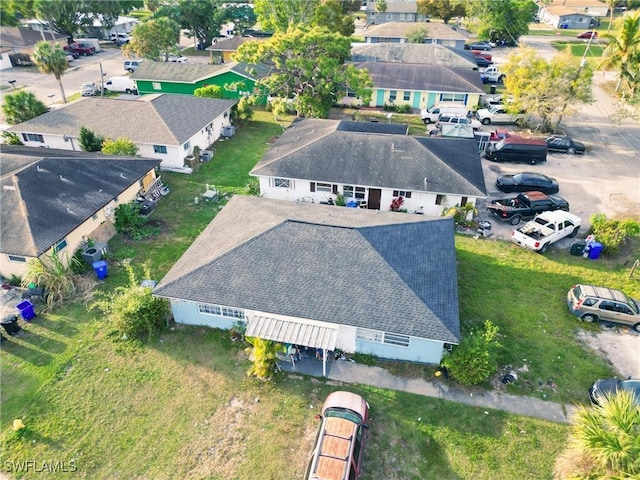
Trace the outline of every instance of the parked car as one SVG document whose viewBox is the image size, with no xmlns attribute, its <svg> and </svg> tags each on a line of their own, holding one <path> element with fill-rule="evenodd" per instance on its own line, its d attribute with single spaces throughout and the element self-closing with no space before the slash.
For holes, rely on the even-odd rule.
<svg viewBox="0 0 640 480">
<path fill-rule="evenodd" d="M 485 51 L 476 50 L 472 50 L 472 54 L 476 57 L 480 57 L 484 58 L 489 61 L 492 61 L 492 54 L 484 52 Z"/>
<path fill-rule="evenodd" d="M 118 45 L 123 45 L 127 43 L 131 40 L 131 37 L 126 33 L 111 33 L 110 38 L 110 40 Z"/>
<path fill-rule="evenodd" d="M 525 113 L 523 112 L 516 114 L 509 113 L 504 106 L 494 105 L 486 109 L 481 109 L 476 112 L 476 116 L 483 125 L 488 125 L 492 123 L 518 123 L 525 119 Z"/>
<path fill-rule="evenodd" d="M 86 82 L 81 85 L 81 94 L 83 97 L 88 96 L 92 96 L 99 95 L 101 92 L 101 86 L 95 82 Z"/>
<path fill-rule="evenodd" d="M 510 136 L 495 143 L 487 143 L 485 151 L 485 157 L 489 160 L 498 162 L 502 161 L 527 163 L 533 165 L 547 161 L 547 147 L 544 140 L 517 136 Z"/>
<path fill-rule="evenodd" d="M 487 41 L 480 41 L 465 45 L 465 49 L 478 50 L 487 51 L 492 49 L 494 47 Z"/>
<path fill-rule="evenodd" d="M 137 87 L 134 80 L 127 76 L 115 76 L 108 79 L 104 84 L 105 91 L 118 92 L 122 92 L 128 94 L 138 95 Z"/>
<path fill-rule="evenodd" d="M 337 391 L 330 394 L 324 402 L 321 413 L 318 417 L 321 420 L 311 461 L 304 478 L 308 480 L 322 479 L 327 480 L 357 480 L 361 475 L 366 437 L 368 429 L 368 423 L 369 404 L 360 396 L 351 392 Z"/>
<path fill-rule="evenodd" d="M 556 179 L 539 173 L 529 172 L 521 172 L 513 175 L 502 175 L 497 178 L 496 185 L 498 189 L 506 193 L 533 191 L 540 191 L 546 194 L 559 193 L 559 184 Z"/>
<path fill-rule="evenodd" d="M 612 288 L 578 284 L 572 287 L 567 294 L 567 302 L 569 310 L 583 321 L 590 323 L 602 320 L 627 326 L 640 333 L 640 301 L 629 297 L 621 291 Z"/>
<path fill-rule="evenodd" d="M 471 125 L 474 130 L 479 130 L 483 125 L 477 120 L 469 118 L 465 116 L 445 115 L 441 115 L 439 119 L 436 123 L 436 128 L 441 128 L 441 125 L 446 123 L 453 124 L 460 124 Z"/>
<path fill-rule="evenodd" d="M 600 379 L 593 383 L 589 391 L 590 402 L 595 405 L 600 405 L 601 400 L 606 396 L 610 395 L 622 390 L 630 392 L 633 396 L 636 404 L 640 405 L 640 379 L 634 379 L 630 377 L 627 379 L 622 380 L 617 378 L 605 379 Z"/>
<path fill-rule="evenodd" d="M 125 60 L 124 63 L 124 69 L 132 73 L 136 70 L 143 60 Z"/>
<path fill-rule="evenodd" d="M 95 52 L 95 47 L 89 43 L 85 42 L 74 42 L 64 47 L 64 50 L 68 52 L 68 53 L 85 56 L 93 55 Z"/>
<path fill-rule="evenodd" d="M 546 195 L 538 191 L 520 193 L 515 197 L 504 198 L 492 200 L 487 206 L 487 211 L 502 221 L 508 221 L 513 225 L 517 225 L 524 219 L 531 219 L 543 212 L 561 210 L 569 212 L 569 203 L 564 199 L 556 195 Z"/>
<path fill-rule="evenodd" d="M 566 135 L 552 135 L 546 138 L 547 147 L 549 151 L 556 151 L 571 154 L 577 154 L 575 153 L 583 154 L 586 149 L 584 144 L 580 142 L 575 141 L 570 137 Z"/>
<path fill-rule="evenodd" d="M 597 39 L 598 37 L 598 32 L 596 31 L 585 31 L 585 32 L 578 34 L 577 37 L 579 39 L 588 39 L 592 38 Z"/>
<path fill-rule="evenodd" d="M 483 57 L 476 56 L 475 59 L 476 63 L 479 68 L 485 68 L 493 64 L 493 62 Z"/>
<path fill-rule="evenodd" d="M 66 58 L 68 64 L 69 64 L 74 60 L 78 58 L 78 57 L 70 53 L 67 53 L 65 58 Z"/>
<path fill-rule="evenodd" d="M 176 63 L 186 63 L 188 62 L 188 58 L 180 55 L 174 54 L 169 54 L 166 61 Z"/>
</svg>

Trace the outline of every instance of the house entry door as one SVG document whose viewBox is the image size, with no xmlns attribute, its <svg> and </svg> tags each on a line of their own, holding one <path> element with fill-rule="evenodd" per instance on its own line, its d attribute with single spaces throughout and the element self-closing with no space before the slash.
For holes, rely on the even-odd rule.
<svg viewBox="0 0 640 480">
<path fill-rule="evenodd" d="M 370 188 L 368 192 L 368 199 L 367 208 L 372 209 L 379 210 L 380 208 L 381 193 L 381 189 L 376 189 Z"/>
</svg>

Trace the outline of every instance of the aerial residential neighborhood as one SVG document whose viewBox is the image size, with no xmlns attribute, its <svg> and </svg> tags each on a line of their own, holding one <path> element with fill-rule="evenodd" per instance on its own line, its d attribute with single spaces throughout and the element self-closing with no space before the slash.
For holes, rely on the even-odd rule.
<svg viewBox="0 0 640 480">
<path fill-rule="evenodd" d="M 640 64 L 640 6 L 634 0 L 504 0 L 500 2 L 393 0 L 117 1 L 48 0 L 0 4 L 0 280 L 0 439 L 2 447 L 0 479 L 62 478 L 245 479 L 365 480 L 421 478 L 510 480 L 514 478 L 585 479 L 638 477 L 640 413 L 640 107 L 637 71 Z"/>
</svg>

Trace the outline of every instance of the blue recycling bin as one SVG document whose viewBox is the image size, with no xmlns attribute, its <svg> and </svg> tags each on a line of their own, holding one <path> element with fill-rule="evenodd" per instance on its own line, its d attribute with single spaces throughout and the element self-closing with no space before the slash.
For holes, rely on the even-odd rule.
<svg viewBox="0 0 640 480">
<path fill-rule="evenodd" d="M 105 279 L 108 275 L 107 262 L 103 260 L 95 262 L 94 263 L 93 261 L 92 266 L 96 274 L 98 279 L 101 280 Z"/>
<path fill-rule="evenodd" d="M 588 258 L 591 259 L 598 259 L 600 256 L 604 247 L 601 243 L 597 242 L 590 242 L 588 245 Z"/>
<path fill-rule="evenodd" d="M 26 300 L 16 305 L 16 308 L 19 312 L 24 321 L 29 321 L 37 316 L 34 309 L 34 305 L 30 301 Z"/>
</svg>

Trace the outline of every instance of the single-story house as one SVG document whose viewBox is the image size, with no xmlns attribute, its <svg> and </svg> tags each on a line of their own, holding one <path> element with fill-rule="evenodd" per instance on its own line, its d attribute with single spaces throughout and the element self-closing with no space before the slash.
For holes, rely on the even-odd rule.
<svg viewBox="0 0 640 480">
<path fill-rule="evenodd" d="M 91 17 L 88 24 L 80 27 L 77 34 L 85 36 L 108 40 L 112 33 L 131 33 L 132 29 L 141 22 L 136 18 L 124 16 L 119 16 L 112 27 L 105 27 L 101 18 Z M 47 21 L 38 19 L 31 19 L 23 23 L 29 28 L 35 31 L 48 33 L 52 31 Z"/>
<path fill-rule="evenodd" d="M 608 15 L 609 7 L 606 1 L 594 0 L 551 0 L 544 2 L 538 2 L 538 18 L 545 23 L 542 19 L 545 10 L 554 9 L 558 7 L 563 7 L 572 13 L 578 13 L 585 14 L 591 17 L 603 17 Z"/>
<path fill-rule="evenodd" d="M 571 8 L 559 5 L 560 6 L 550 6 L 543 9 L 539 14 L 539 18 L 541 22 L 552 26 L 556 28 L 577 29 L 589 29 L 592 24 L 593 19 L 598 17 L 597 16 L 582 12 L 577 11 Z"/>
<path fill-rule="evenodd" d="M 183 170 L 185 157 L 193 154 L 194 146 L 205 150 L 221 136 L 223 127 L 231 125 L 230 113 L 237 100 L 202 98 L 179 95 L 161 95 L 129 96 L 114 98 L 88 97 L 6 129 L 17 134 L 22 142 L 28 146 L 52 148 L 67 150 L 81 150 L 78 141 L 80 128 L 84 127 L 101 136 L 112 139 L 125 137 L 136 143 L 140 157 L 162 159 L 161 168 L 178 171 Z"/>
<path fill-rule="evenodd" d="M 355 63 L 370 62 L 405 63 L 439 65 L 477 70 L 478 68 L 474 55 L 470 51 L 451 47 L 439 44 L 391 43 L 357 44 L 352 47 L 350 60 Z"/>
<path fill-rule="evenodd" d="M 477 71 L 466 68 L 439 65 L 380 62 L 373 61 L 354 64 L 358 69 L 367 69 L 373 81 L 372 96 L 368 106 L 375 107 L 383 107 L 387 105 L 408 105 L 415 109 L 428 108 L 437 103 L 455 102 L 467 105 L 470 109 L 479 103 L 480 96 L 485 93 L 480 76 Z M 340 103 L 360 105 L 361 101 L 354 93 L 348 91 L 346 96 Z"/>
<path fill-rule="evenodd" d="M 241 97 L 260 93 L 260 88 L 256 85 L 259 80 L 269 73 L 270 68 L 265 65 L 252 65 L 234 62 L 216 65 L 163 62 L 152 62 L 146 61 L 141 63 L 131 76 L 136 83 L 139 94 L 165 93 L 193 95 L 194 91 L 199 88 L 211 85 L 216 85 L 222 87 L 224 98 L 236 99 Z"/>
<path fill-rule="evenodd" d="M 160 160 L 127 157 L 123 158 L 93 153 L 3 145 L 1 161 L 3 175 L 1 181 L 0 204 L 2 223 L 0 234 L 0 274 L 5 278 L 24 275 L 27 269 L 27 262 L 32 259 L 49 257 L 54 253 L 66 264 L 76 251 L 90 240 L 106 243 L 115 233 L 114 213 L 118 205 L 135 201 L 138 195 L 149 193 L 161 180 L 155 175 Z"/>
<path fill-rule="evenodd" d="M 12 68 L 11 56 L 16 54 L 31 55 L 35 46 L 38 42 L 45 41 L 53 45 L 59 45 L 63 47 L 67 45 L 67 39 L 66 35 L 50 32 L 45 33 L 21 27 L 0 26 L 0 52 L 2 52 L 2 58 L 0 62 L 0 69 Z"/>
<path fill-rule="evenodd" d="M 169 299 L 176 323 L 228 329 L 239 323 L 246 325 L 246 335 L 330 351 L 337 349 L 347 352 L 369 354 L 384 358 L 438 364 L 445 350 L 460 340 L 458 295 L 453 219 L 391 212 L 376 212 L 322 205 L 300 204 L 264 198 L 235 195 L 224 207 L 153 290 L 154 296 Z"/>
<path fill-rule="evenodd" d="M 214 43 L 206 48 L 205 50 L 210 52 L 210 63 L 215 64 L 231 62 L 233 61 L 232 56 L 238 49 L 243 44 L 248 41 L 264 41 L 264 38 L 257 38 L 235 36 L 223 39 L 214 39 Z"/>
<path fill-rule="evenodd" d="M 440 23 L 418 23 L 396 22 L 391 22 L 369 27 L 363 32 L 365 39 L 365 43 L 409 43 L 408 38 L 411 32 L 419 28 L 426 28 L 428 32 L 423 42 L 429 44 L 434 43 L 460 49 L 464 49 L 466 37 L 458 31 L 455 26 L 451 26 Z"/>
<path fill-rule="evenodd" d="M 376 0 L 366 0 L 363 5 L 366 16 L 367 25 L 382 24 L 390 22 L 424 22 L 428 21 L 428 17 L 417 13 L 417 2 L 414 0 L 390 1 L 385 2 L 386 6 L 384 13 L 376 10 Z"/>
<path fill-rule="evenodd" d="M 477 199 L 486 197 L 485 182 L 477 144 L 474 139 L 408 136 L 406 125 L 304 118 L 295 121 L 275 142 L 249 174 L 259 179 L 261 196 L 268 198 L 302 202 L 326 203 L 336 200 L 339 194 L 363 208 L 385 211 L 390 210 L 392 202 L 402 196 L 401 209 L 438 217 L 448 207 L 476 204 Z"/>
</svg>

